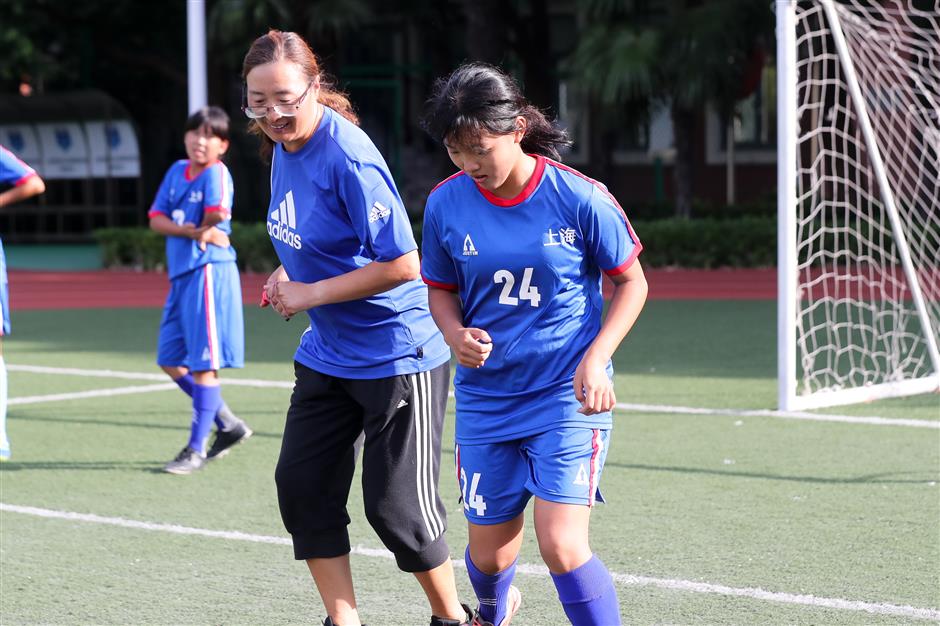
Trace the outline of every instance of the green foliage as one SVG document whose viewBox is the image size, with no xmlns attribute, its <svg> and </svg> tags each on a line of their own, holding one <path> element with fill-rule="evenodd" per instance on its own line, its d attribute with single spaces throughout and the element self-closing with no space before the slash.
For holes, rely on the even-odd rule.
<svg viewBox="0 0 940 626">
<path fill-rule="evenodd" d="M 716 268 L 721 267 L 763 267 L 776 265 L 776 219 L 771 217 L 743 217 L 736 219 L 668 219 L 648 221 L 632 221 L 633 225 L 644 247 L 641 257 L 643 264 L 650 267 Z"/>
<path fill-rule="evenodd" d="M 697 268 L 740 267 L 762 267 L 775 265 L 776 259 L 776 217 L 755 215 L 730 219 L 709 218 L 689 220 L 675 218 L 631 221 L 644 246 L 643 264 L 650 267 L 666 267 L 671 266 Z M 95 237 L 101 249 L 104 267 L 130 267 L 146 270 L 160 270 L 165 268 L 164 237 L 146 228 L 109 228 L 95 231 Z M 238 254 L 238 266 L 243 271 L 266 272 L 280 264 L 263 223 L 234 223 L 231 241 Z M 411 224 L 419 247 L 421 242 L 421 222 Z"/>
<path fill-rule="evenodd" d="M 720 2 L 693 2 L 686 0 L 652 0 L 643 4 L 628 0 L 590 0 L 582 5 L 588 26 L 584 31 L 577 48 L 565 67 L 607 104 L 665 99 L 683 108 L 695 108 L 707 102 L 714 102 L 725 111 L 735 99 L 750 58 L 755 50 L 768 47 L 773 35 L 773 15 L 767 4 L 750 0 L 724 0 Z"/>
<path fill-rule="evenodd" d="M 23 20 L 29 19 L 29 12 L 26 0 L 10 0 L 4 7 L 5 18 L 0 24 L 0 49 L 4 50 L 5 61 L 0 67 L 0 79 L 11 80 L 16 80 L 20 79 L 20 73 L 35 66 L 37 52 L 32 42 L 17 25 Z"/>
<path fill-rule="evenodd" d="M 101 249 L 102 265 L 107 268 L 116 267 L 130 267 L 146 270 L 164 269 L 165 238 L 161 235 L 146 228 L 124 227 L 126 228 L 107 228 L 94 231 L 94 237 Z"/>
<path fill-rule="evenodd" d="M 101 249 L 102 262 L 105 268 L 122 267 L 130 267 L 143 270 L 165 270 L 165 237 L 147 228 L 141 227 L 126 227 L 101 229 L 95 231 L 94 236 Z M 237 252 L 237 261 L 240 271 L 268 272 L 275 268 L 279 263 L 263 223 L 240 224 L 235 223 L 232 230 L 231 241 Z"/>
</svg>

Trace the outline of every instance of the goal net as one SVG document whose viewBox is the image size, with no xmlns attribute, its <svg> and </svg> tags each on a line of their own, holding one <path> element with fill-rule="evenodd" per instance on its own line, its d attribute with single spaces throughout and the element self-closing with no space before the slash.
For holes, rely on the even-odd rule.
<svg viewBox="0 0 940 626">
<path fill-rule="evenodd" d="M 940 75 L 940 0 L 777 0 L 778 68 L 779 336 L 779 408 L 789 410 L 837 405 L 940 390 Z"/>
</svg>

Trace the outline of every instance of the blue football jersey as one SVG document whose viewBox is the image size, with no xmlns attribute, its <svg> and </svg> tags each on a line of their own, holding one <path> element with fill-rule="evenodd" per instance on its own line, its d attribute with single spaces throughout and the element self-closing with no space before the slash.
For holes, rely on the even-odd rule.
<svg viewBox="0 0 940 626">
<path fill-rule="evenodd" d="M 278 256 L 291 280 L 310 283 L 351 272 L 372 262 L 389 262 L 417 248 L 406 211 L 384 160 L 365 132 L 326 106 L 317 131 L 300 150 L 290 153 L 277 143 L 272 159 L 271 198 L 266 225 Z M 303 336 L 295 356 L 297 361 L 323 374 L 346 378 L 377 378 L 427 371 L 449 360 L 449 350 L 432 319 L 427 304 L 427 287 L 418 279 L 388 291 L 358 300 L 322 306 L 308 311 L 310 326 Z"/>
<path fill-rule="evenodd" d="M 231 215 L 233 204 L 233 181 L 227 167 L 220 161 L 208 167 L 195 178 L 190 177 L 189 161 L 184 159 L 176 162 L 169 168 L 160 186 L 147 217 L 163 214 L 179 225 L 190 223 L 200 226 L 206 213 L 222 212 L 226 218 L 215 227 L 231 235 Z M 234 247 L 223 248 L 209 244 L 204 251 L 200 249 L 198 242 L 184 237 L 167 236 L 166 247 L 168 271 L 170 279 L 210 263 L 231 262 L 237 258 Z"/>
<path fill-rule="evenodd" d="M 465 326 L 484 329 L 492 337 L 493 349 L 485 364 L 477 370 L 458 366 L 455 378 L 458 443 L 473 443 L 509 440 L 542 432 L 559 425 L 609 428 L 611 413 L 586 417 L 576 412 L 580 405 L 574 397 L 573 377 L 580 360 L 600 329 L 602 312 L 601 271 L 614 276 L 629 269 L 642 247 L 620 206 L 603 185 L 566 166 L 539 156 L 531 180 L 518 197 L 504 200 L 481 188 L 469 177 L 459 172 L 436 187 L 428 198 L 424 222 L 422 274 L 428 285 L 456 292 L 461 300 Z"/>
<path fill-rule="evenodd" d="M 0 144 L 0 185 L 14 186 L 18 186 L 24 183 L 30 178 L 36 175 L 35 170 L 17 157 L 13 152 L 12 152 Z"/>
</svg>

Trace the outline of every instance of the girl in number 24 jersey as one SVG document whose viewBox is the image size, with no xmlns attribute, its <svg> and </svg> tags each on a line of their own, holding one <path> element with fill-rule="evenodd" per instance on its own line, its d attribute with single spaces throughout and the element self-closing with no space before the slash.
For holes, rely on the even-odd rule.
<svg viewBox="0 0 940 626">
<path fill-rule="evenodd" d="M 550 571 L 566 615 L 575 626 L 621 624 L 617 597 L 609 572 L 588 545 L 589 520 L 607 450 L 615 400 L 610 358 L 646 303 L 647 285 L 637 256 L 642 247 L 622 210 L 605 186 L 558 162 L 557 147 L 567 144 L 567 137 L 525 100 L 511 79 L 490 66 L 465 65 L 438 83 L 426 109 L 425 127 L 435 140 L 442 141 L 459 172 L 438 185 L 428 197 L 424 223 L 422 273 L 429 288 L 430 311 L 459 362 L 455 378 L 457 471 L 470 532 L 465 564 L 480 604 L 474 624 L 507 624 L 521 604 L 520 592 L 511 585 L 523 531 L 523 510 L 534 495 L 534 521 L 540 552 Z M 614 292 L 606 318 L 602 321 L 601 273 L 614 282 Z"/>
</svg>

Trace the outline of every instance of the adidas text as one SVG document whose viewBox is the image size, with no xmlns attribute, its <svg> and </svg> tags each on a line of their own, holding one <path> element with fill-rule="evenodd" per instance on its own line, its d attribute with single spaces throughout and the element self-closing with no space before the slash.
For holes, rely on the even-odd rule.
<svg viewBox="0 0 940 626">
<path fill-rule="evenodd" d="M 275 223 L 267 222 L 267 230 L 270 237 L 283 242 L 299 250 L 301 247 L 301 238 L 299 234 L 292 232 L 286 227 L 279 223 Z"/>
</svg>

